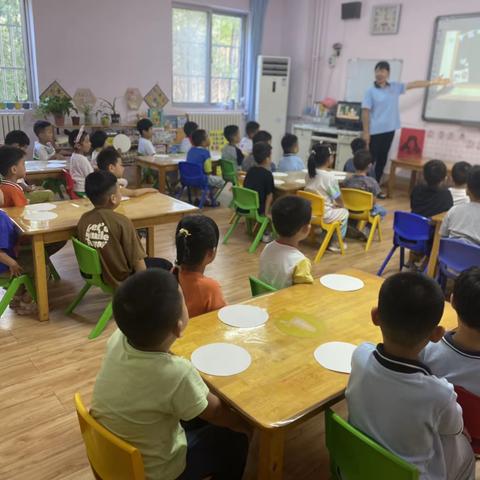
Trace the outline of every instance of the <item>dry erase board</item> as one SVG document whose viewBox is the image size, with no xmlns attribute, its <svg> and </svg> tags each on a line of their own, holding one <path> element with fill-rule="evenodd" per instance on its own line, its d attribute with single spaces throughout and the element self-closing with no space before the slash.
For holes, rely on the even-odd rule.
<svg viewBox="0 0 480 480">
<path fill-rule="evenodd" d="M 361 102 L 367 89 L 372 86 L 375 79 L 374 72 L 375 65 L 381 60 L 385 60 L 389 62 L 391 68 L 390 77 L 390 81 L 400 81 L 403 65 L 403 60 L 397 59 L 349 59 L 347 65 L 347 76 L 345 98 L 346 101 L 355 102 Z"/>
</svg>

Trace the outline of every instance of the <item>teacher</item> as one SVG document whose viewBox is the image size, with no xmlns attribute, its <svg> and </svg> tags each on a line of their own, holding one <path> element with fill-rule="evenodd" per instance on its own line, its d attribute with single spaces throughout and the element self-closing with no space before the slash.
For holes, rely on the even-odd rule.
<svg viewBox="0 0 480 480">
<path fill-rule="evenodd" d="M 369 147 L 375 166 L 375 175 L 378 182 L 380 182 L 388 157 L 389 152 L 396 130 L 400 128 L 399 98 L 406 90 L 429 87 L 435 85 L 446 85 L 451 82 L 447 79 L 439 78 L 428 81 L 416 81 L 408 83 L 389 82 L 390 66 L 387 61 L 379 61 L 375 67 L 375 81 L 373 86 L 368 89 L 362 103 L 363 137 Z"/>
</svg>

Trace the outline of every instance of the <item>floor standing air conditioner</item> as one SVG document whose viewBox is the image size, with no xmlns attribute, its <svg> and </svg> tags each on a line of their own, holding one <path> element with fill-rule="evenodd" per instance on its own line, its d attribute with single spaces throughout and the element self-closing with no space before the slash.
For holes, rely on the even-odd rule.
<svg viewBox="0 0 480 480">
<path fill-rule="evenodd" d="M 281 147 L 281 139 L 286 132 L 290 69 L 290 57 L 276 57 L 259 55 L 258 59 L 257 70 L 255 117 L 260 124 L 262 130 L 266 130 L 272 134 L 272 159 L 277 165 L 283 153 Z"/>
</svg>

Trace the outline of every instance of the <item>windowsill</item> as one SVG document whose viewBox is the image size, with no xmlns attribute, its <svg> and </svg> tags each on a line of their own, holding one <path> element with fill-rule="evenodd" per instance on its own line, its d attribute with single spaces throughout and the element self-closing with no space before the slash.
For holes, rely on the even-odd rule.
<svg viewBox="0 0 480 480">
<path fill-rule="evenodd" d="M 248 112 L 244 109 L 226 109 L 222 107 L 218 107 L 207 105 L 197 105 L 175 104 L 171 103 L 171 108 L 177 110 L 182 110 L 186 112 L 193 111 L 218 113 L 222 112 L 235 114 L 239 113 L 241 114 L 245 114 Z"/>
</svg>

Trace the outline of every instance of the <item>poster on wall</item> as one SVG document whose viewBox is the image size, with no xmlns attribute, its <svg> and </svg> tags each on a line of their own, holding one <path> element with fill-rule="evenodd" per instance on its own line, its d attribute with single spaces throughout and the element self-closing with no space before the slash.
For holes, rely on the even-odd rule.
<svg viewBox="0 0 480 480">
<path fill-rule="evenodd" d="M 157 83 L 146 95 L 144 98 L 145 103 L 152 109 L 161 109 L 168 103 L 169 99 L 159 86 Z"/>
<path fill-rule="evenodd" d="M 425 140 L 425 129 L 402 128 L 400 136 L 398 156 L 399 159 L 404 158 L 409 158 L 414 157 L 421 158 L 423 155 Z"/>
<path fill-rule="evenodd" d="M 53 81 L 41 94 L 40 96 L 40 100 L 43 100 L 48 97 L 55 97 L 66 98 L 71 99 L 71 97 L 63 88 L 57 81 Z"/>
</svg>

